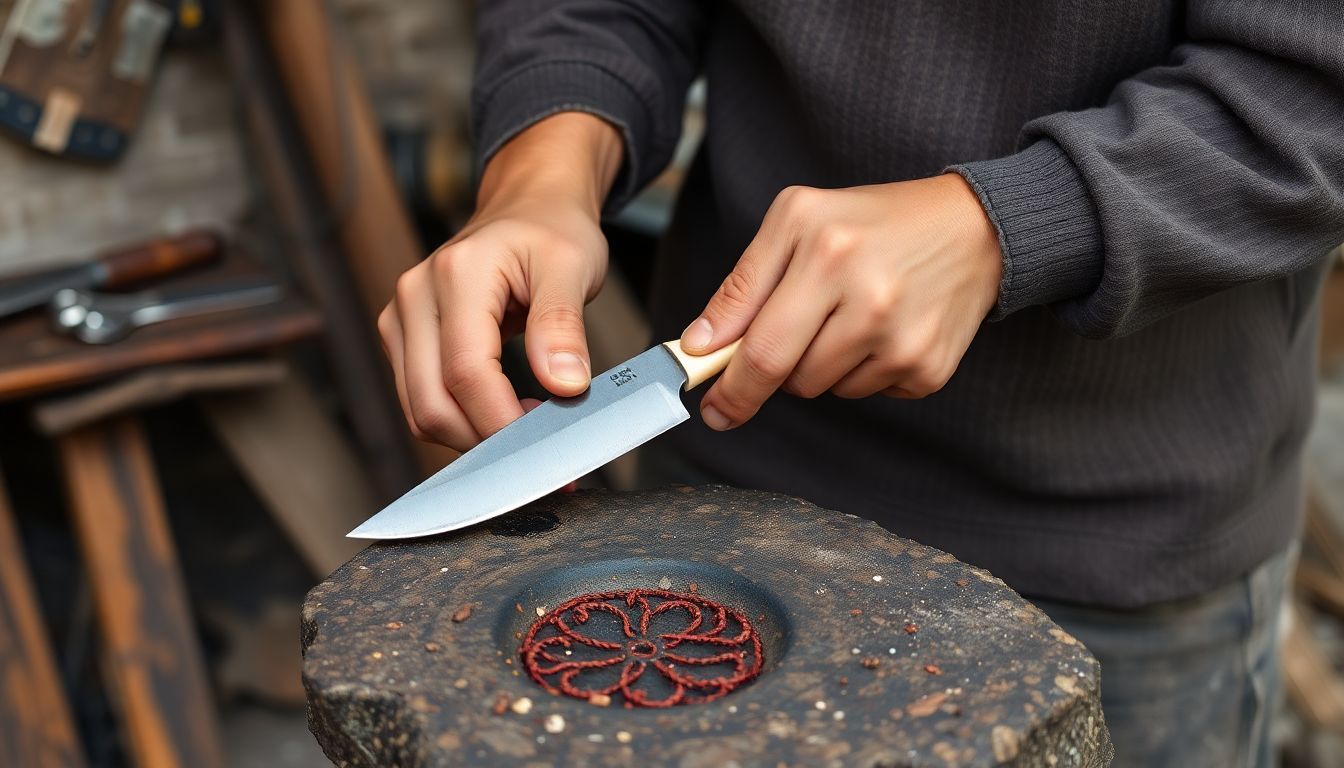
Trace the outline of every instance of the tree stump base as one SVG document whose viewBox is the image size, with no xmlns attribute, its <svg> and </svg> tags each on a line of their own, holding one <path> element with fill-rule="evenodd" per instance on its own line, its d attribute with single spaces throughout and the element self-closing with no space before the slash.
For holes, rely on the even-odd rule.
<svg viewBox="0 0 1344 768">
<path fill-rule="evenodd" d="M 489 523 L 438 538 L 373 544 L 310 592 L 304 604 L 302 630 L 310 728 L 334 763 L 355 766 L 530 765 L 672 765 L 1103 766 L 1112 752 L 1100 705 L 1098 663 L 1082 645 L 992 575 L 863 520 L 783 496 L 718 487 L 677 487 L 640 493 L 583 492 L 546 498 Z"/>
</svg>

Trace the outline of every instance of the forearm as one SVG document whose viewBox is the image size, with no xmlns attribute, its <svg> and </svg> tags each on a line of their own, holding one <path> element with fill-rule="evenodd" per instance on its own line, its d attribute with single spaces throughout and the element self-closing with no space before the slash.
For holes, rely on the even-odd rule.
<svg viewBox="0 0 1344 768">
<path fill-rule="evenodd" d="M 1339 115 L 1344 113 L 1344 59 L 1338 44 L 1344 25 L 1335 0 L 1230 2 L 1191 0 L 1187 42 L 1176 48 L 1166 65 L 1139 72 L 1117 86 L 1104 107 L 1046 115 L 1024 126 L 1025 149 L 1015 155 L 965 164 L 958 168 L 973 184 L 1003 237 L 1005 279 L 997 312 L 1001 316 L 1031 305 L 1050 304 L 1067 325 L 1090 338 L 1128 334 L 1207 296 L 1245 283 L 1285 277 L 1316 264 L 1344 235 L 1344 147 L 1339 140 Z"/>
<path fill-rule="evenodd" d="M 521 202 L 562 199 L 577 204 L 597 218 L 621 166 L 623 150 L 622 139 L 617 129 L 605 120 L 583 112 L 562 112 L 544 119 L 527 128 L 499 149 L 487 164 L 482 175 L 477 202 L 478 210 L 494 209 Z"/>
</svg>

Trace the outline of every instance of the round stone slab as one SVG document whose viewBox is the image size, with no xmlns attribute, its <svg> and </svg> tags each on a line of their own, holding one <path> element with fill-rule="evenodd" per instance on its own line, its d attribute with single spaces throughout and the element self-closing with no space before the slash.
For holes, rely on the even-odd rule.
<svg viewBox="0 0 1344 768">
<path fill-rule="evenodd" d="M 301 626 L 310 727 L 333 762 L 354 766 L 540 765 L 618 765 L 1101 766 L 1112 752 L 1099 703 L 1099 665 L 1083 646 L 992 575 L 863 520 L 789 497 L 718 487 L 679 487 L 639 493 L 582 492 L 548 497 L 485 525 L 429 539 L 374 544 L 308 593 Z M 574 660 L 604 659 L 603 669 L 577 671 L 569 682 L 580 697 L 547 691 L 529 672 L 522 646 L 569 631 L 567 642 L 551 640 L 530 662 L 554 691 Z M 688 681 L 686 701 L 657 708 L 629 705 L 631 696 L 659 702 L 676 695 L 677 679 Z M 742 682 L 729 689 L 689 679 L 719 674 L 703 660 L 718 652 L 720 673 Z M 638 667 L 644 695 L 610 687 Z M 609 609 L 574 610 L 597 599 L 603 594 Z"/>
</svg>

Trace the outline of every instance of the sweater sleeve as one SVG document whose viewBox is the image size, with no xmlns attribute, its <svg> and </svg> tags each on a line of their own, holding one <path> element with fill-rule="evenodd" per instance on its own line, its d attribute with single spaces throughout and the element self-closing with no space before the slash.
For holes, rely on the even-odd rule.
<svg viewBox="0 0 1344 768">
<path fill-rule="evenodd" d="M 952 167 L 970 182 L 998 229 L 1005 261 L 997 318 L 1031 305 L 1052 304 L 1060 318 L 1081 335 L 1102 338 L 1130 333 L 1208 295 L 1244 283 L 1288 275 L 1318 262 L 1344 239 L 1344 13 L 1339 0 L 1189 0 L 1184 39 L 1163 66 L 1145 70 L 1118 84 L 1103 107 L 1041 116 L 1024 126 L 1016 155 Z"/>
<path fill-rule="evenodd" d="M 608 210 L 617 210 L 668 164 L 680 135 L 685 95 L 697 70 L 706 19 L 701 0 L 491 0 L 477 5 L 477 63 L 472 96 L 473 128 L 479 169 L 507 141 L 537 121 L 562 111 L 582 111 L 598 115 L 618 127 L 624 139 L 625 161 L 606 204 Z"/>
</svg>

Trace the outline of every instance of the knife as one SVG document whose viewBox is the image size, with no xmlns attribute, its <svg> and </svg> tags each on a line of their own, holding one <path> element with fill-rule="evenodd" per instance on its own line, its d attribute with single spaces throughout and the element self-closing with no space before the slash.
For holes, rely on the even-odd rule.
<svg viewBox="0 0 1344 768">
<path fill-rule="evenodd" d="M 43 271 L 10 279 L 0 283 L 0 318 L 43 304 L 62 289 L 102 288 L 115 290 L 137 282 L 165 275 L 215 258 L 222 252 L 222 241 L 217 234 L 207 231 L 192 231 L 177 237 L 157 240 L 133 247 L 105 252 L 87 262 Z"/>
<path fill-rule="evenodd" d="M 492 435 L 353 530 L 347 537 L 365 539 L 394 539 L 419 537 L 455 530 L 501 515 L 555 490 L 690 418 L 678 391 L 691 389 L 724 369 L 741 341 L 703 356 L 690 355 L 674 340 L 654 347 L 592 379 L 589 389 L 578 397 L 552 398 Z"/>
</svg>

